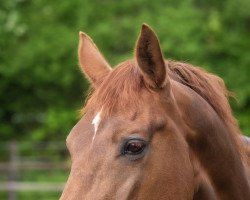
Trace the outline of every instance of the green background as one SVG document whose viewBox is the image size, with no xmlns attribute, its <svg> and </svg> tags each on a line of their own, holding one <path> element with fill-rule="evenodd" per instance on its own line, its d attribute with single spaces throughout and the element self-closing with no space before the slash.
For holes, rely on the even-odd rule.
<svg viewBox="0 0 250 200">
<path fill-rule="evenodd" d="M 234 92 L 237 100 L 232 99 L 230 101 L 243 133 L 250 136 L 250 36 L 250 0 L 244 0 L 167 0 L 157 0 L 153 1 L 139 0 L 98 0 L 1 0 L 0 8 L 0 141 L 16 140 L 21 141 L 27 140 L 36 142 L 65 140 L 68 133 L 79 118 L 79 110 L 83 107 L 89 86 L 79 70 L 77 57 L 78 37 L 78 32 L 83 31 L 90 35 L 107 59 L 113 66 L 133 56 L 134 45 L 142 23 L 146 22 L 155 30 L 158 35 L 166 58 L 184 61 L 204 68 L 213 73 L 217 74 L 223 78 L 228 88 Z M 24 199 L 28 198 L 24 193 Z"/>
<path fill-rule="evenodd" d="M 88 84 L 79 71 L 77 57 L 78 34 L 80 30 L 89 34 L 93 39 L 111 64 L 114 65 L 133 56 L 133 48 L 142 23 L 145 22 L 152 26 L 158 35 L 166 58 L 188 62 L 202 67 L 221 76 L 230 90 L 234 92 L 237 100 L 231 102 L 244 134 L 250 134 L 250 57 L 249 53 L 250 45 L 250 0 L 225 0 L 221 1 L 213 0 L 209 1 L 199 0 L 172 0 L 166 1 L 162 0 L 152 1 L 138 0 L 134 1 L 120 0 L 93 0 L 89 1 L 79 0 L 34 0 L 1 0 L 0 9 L 0 115 L 0 131 L 2 140 L 16 139 L 49 140 L 64 139 L 78 118 L 77 110 L 83 106 L 85 97 L 87 93 Z"/>
</svg>

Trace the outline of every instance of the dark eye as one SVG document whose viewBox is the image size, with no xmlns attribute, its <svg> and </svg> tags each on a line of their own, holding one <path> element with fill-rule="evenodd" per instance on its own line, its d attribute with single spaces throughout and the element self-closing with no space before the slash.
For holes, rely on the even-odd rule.
<svg viewBox="0 0 250 200">
<path fill-rule="evenodd" d="M 122 154 L 128 156 L 133 160 L 140 158 L 142 155 L 143 157 L 143 153 L 147 146 L 147 144 L 144 140 L 138 139 L 131 139 L 127 141 L 126 141 L 123 146 L 122 150 Z"/>
</svg>

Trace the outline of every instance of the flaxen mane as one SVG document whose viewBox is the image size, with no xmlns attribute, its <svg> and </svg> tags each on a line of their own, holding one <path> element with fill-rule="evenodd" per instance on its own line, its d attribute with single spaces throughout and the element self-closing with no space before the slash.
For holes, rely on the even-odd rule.
<svg viewBox="0 0 250 200">
<path fill-rule="evenodd" d="M 129 105 L 135 108 L 141 103 L 140 94 L 143 90 L 147 90 L 142 77 L 137 66 L 136 65 L 134 60 L 129 60 L 118 65 L 104 80 L 100 87 L 95 90 L 89 97 L 86 106 L 83 110 L 88 110 L 89 108 L 104 109 L 103 111 L 108 115 L 117 107 L 121 108 L 125 108 Z M 172 61 L 166 61 L 166 65 L 168 65 L 170 78 L 175 80 L 189 87 L 207 101 L 227 126 L 240 147 L 238 136 L 240 132 L 237 122 L 233 116 L 228 100 L 229 92 L 226 88 L 223 80 L 217 76 L 209 73 L 197 67 L 184 63 Z"/>
</svg>

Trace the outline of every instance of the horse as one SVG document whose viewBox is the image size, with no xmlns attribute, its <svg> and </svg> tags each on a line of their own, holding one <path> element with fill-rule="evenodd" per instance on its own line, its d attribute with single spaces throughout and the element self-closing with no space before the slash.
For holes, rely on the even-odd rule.
<svg viewBox="0 0 250 200">
<path fill-rule="evenodd" d="M 80 68 L 92 85 L 92 89 L 86 102 L 81 118 L 68 135 L 66 143 L 69 150 L 72 162 L 70 174 L 60 200 L 102 200 L 106 199 L 131 200 L 210 200 L 218 199 L 227 200 L 250 200 L 249 145 L 241 134 L 238 124 L 232 113 L 228 100 L 230 94 L 221 78 L 202 69 L 187 63 L 169 60 L 165 60 L 157 35 L 147 24 L 143 24 L 135 46 L 134 58 L 123 62 L 112 69 L 109 64 L 88 35 L 82 32 L 79 33 L 79 47 L 78 52 Z"/>
</svg>

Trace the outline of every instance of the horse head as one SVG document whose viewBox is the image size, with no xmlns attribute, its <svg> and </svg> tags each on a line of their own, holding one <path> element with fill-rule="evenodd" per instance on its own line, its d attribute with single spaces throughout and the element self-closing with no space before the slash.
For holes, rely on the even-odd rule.
<svg viewBox="0 0 250 200">
<path fill-rule="evenodd" d="M 133 59 L 123 62 L 112 69 L 89 36 L 84 33 L 80 32 L 79 50 L 79 61 L 81 69 L 90 81 L 93 87 L 93 91 L 89 97 L 83 112 L 83 116 L 71 131 L 67 139 L 67 144 L 72 160 L 71 172 L 63 193 L 60 199 L 85 199 L 89 200 L 116 199 L 122 200 L 129 199 L 176 199 L 215 199 L 219 197 L 223 199 L 233 198 L 246 199 L 249 195 L 249 188 L 245 177 L 243 164 L 237 138 L 231 129 L 237 128 L 225 95 L 225 90 L 219 78 L 187 64 L 165 60 L 157 36 L 150 27 L 144 24 L 142 28 L 135 47 L 135 54 Z"/>
</svg>

